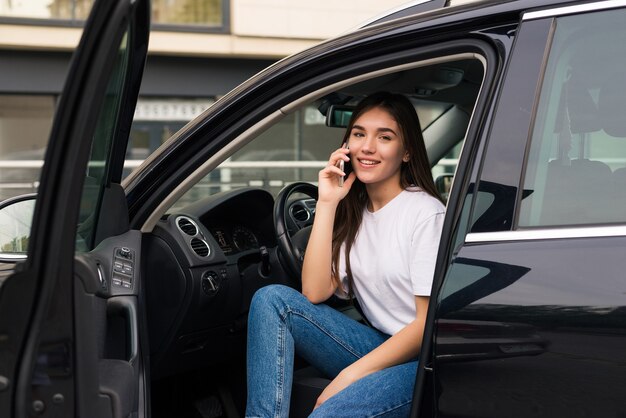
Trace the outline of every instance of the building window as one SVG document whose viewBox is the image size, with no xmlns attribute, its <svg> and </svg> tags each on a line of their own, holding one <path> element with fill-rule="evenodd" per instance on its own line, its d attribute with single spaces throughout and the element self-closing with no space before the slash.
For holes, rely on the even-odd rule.
<svg viewBox="0 0 626 418">
<path fill-rule="evenodd" d="M 224 31 L 228 26 L 228 0 L 152 0 L 152 23 L 156 25 L 161 29 L 175 28 L 183 30 L 189 29 L 196 30 L 215 30 Z M 37 19 L 43 19 L 61 21 L 72 23 L 81 24 L 86 20 L 95 0 L 15 0 L 11 1 L 0 1 L 0 18 Z"/>
<path fill-rule="evenodd" d="M 0 16 L 7 17 L 25 18 L 46 19 L 76 21 L 85 21 L 95 0 L 16 0 L 14 1 L 6 1 L 0 2 Z"/>
<path fill-rule="evenodd" d="M 166 25 L 185 26 L 190 25 L 200 27 L 220 27 L 225 25 L 224 0 L 152 0 L 152 19 L 154 24 L 161 25 Z"/>
<path fill-rule="evenodd" d="M 125 177 L 137 167 L 163 143 L 186 124 L 204 111 L 215 102 L 215 98 L 170 98 L 140 97 L 138 100 L 131 129 L 124 167 L 123 177 Z"/>
<path fill-rule="evenodd" d="M 49 136 L 55 107 L 56 98 L 52 96 L 6 95 L 0 95 L 0 200 L 26 193 L 36 192 L 43 163 L 43 159 Z"/>
</svg>

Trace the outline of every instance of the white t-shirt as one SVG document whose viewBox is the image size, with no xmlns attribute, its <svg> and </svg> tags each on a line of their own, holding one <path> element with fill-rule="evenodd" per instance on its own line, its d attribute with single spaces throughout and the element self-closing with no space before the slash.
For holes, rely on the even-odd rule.
<svg viewBox="0 0 626 418">
<path fill-rule="evenodd" d="M 438 247 L 444 219 L 445 207 L 435 198 L 417 187 L 403 191 L 383 207 L 375 212 L 364 210 L 362 223 L 358 231 L 350 253 L 351 266 L 354 282 L 354 292 L 364 313 L 373 326 L 386 334 L 393 335 L 416 318 L 415 295 L 430 296 Z M 340 253 L 339 270 L 342 285 L 336 294 L 345 297 L 348 287 L 343 246 Z"/>
</svg>

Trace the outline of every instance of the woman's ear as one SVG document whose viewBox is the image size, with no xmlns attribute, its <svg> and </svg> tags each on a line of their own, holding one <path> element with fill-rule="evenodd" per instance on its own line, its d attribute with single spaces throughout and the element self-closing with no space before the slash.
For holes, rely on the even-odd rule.
<svg viewBox="0 0 626 418">
<path fill-rule="evenodd" d="M 408 162 L 410 160 L 410 156 L 408 152 L 405 152 L 405 153 L 402 159 L 404 163 L 405 162 Z"/>
</svg>

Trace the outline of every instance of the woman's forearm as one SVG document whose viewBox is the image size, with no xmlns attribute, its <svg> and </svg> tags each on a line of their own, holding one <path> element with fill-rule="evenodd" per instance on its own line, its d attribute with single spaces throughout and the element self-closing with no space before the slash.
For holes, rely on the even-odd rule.
<svg viewBox="0 0 626 418">
<path fill-rule="evenodd" d="M 349 374 L 353 380 L 357 380 L 367 375 L 389 367 L 404 363 L 418 356 L 422 343 L 429 298 L 424 296 L 416 296 L 416 305 L 418 310 L 418 314 L 415 320 L 410 323 L 378 347 L 348 367 L 342 373 Z"/>
<path fill-rule="evenodd" d="M 337 205 L 333 203 L 318 202 L 316 208 L 315 218 L 308 244 L 306 249 L 302 272 L 302 294 L 313 303 L 319 303 L 324 301 L 332 295 L 336 288 L 336 284 L 332 277 L 332 272 L 331 268 L 332 260 L 332 239 L 334 218 Z"/>
</svg>

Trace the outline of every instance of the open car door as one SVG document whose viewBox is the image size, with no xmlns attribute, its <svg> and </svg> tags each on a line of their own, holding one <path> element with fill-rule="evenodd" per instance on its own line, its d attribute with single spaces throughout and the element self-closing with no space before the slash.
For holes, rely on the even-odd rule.
<svg viewBox="0 0 626 418">
<path fill-rule="evenodd" d="M 55 117 L 36 198 L 30 201 L 34 208 L 30 235 L 16 238 L 27 244 L 28 251 L 20 257 L 4 257 L 0 282 L 0 417 L 50 416 L 59 417 L 120 417 L 148 415 L 141 352 L 141 339 L 138 334 L 139 308 L 138 264 L 141 234 L 129 231 L 126 201 L 120 182 L 127 142 L 147 52 L 150 9 L 148 0 L 96 0 L 73 59 Z"/>
</svg>

